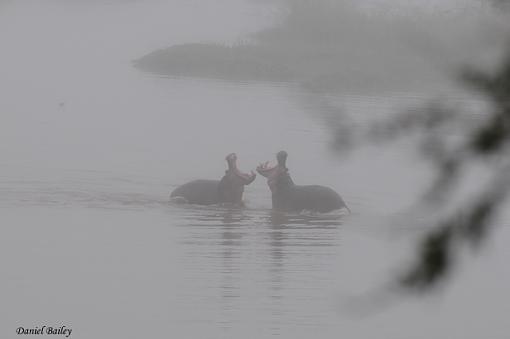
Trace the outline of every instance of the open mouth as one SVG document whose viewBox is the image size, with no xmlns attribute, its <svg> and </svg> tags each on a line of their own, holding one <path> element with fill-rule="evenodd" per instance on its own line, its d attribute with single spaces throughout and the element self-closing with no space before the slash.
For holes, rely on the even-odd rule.
<svg viewBox="0 0 510 339">
<path fill-rule="evenodd" d="M 242 172 L 242 171 L 238 169 L 237 164 L 237 157 L 235 153 L 230 153 L 232 154 L 227 155 L 226 159 L 229 165 L 229 169 L 236 175 L 243 180 L 243 182 L 247 185 L 254 181 L 256 174 L 252 171 L 249 173 Z"/>
<path fill-rule="evenodd" d="M 268 162 L 262 163 L 256 169 L 258 173 L 265 177 L 268 177 L 276 173 L 277 169 L 278 169 L 278 165 L 270 165 L 269 160 Z"/>
</svg>

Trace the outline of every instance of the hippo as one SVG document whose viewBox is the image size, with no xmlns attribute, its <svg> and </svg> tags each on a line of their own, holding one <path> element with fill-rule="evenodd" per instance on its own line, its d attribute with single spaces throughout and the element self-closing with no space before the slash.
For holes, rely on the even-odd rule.
<svg viewBox="0 0 510 339">
<path fill-rule="evenodd" d="M 221 204 L 225 203 L 243 206 L 242 197 L 244 190 L 244 186 L 250 184 L 255 180 L 256 174 L 252 171 L 249 173 L 244 173 L 239 170 L 236 165 L 237 157 L 235 153 L 231 153 L 225 158 L 229 166 L 221 180 L 195 180 L 182 185 L 176 188 L 170 195 L 171 201 L 179 203 L 186 203 L 204 205 Z"/>
<path fill-rule="evenodd" d="M 274 166 L 268 166 L 269 162 L 261 164 L 257 167 L 257 172 L 267 178 L 267 182 L 272 194 L 272 209 L 289 212 L 299 212 L 305 210 L 315 212 L 325 213 L 344 208 L 350 211 L 340 195 L 332 189 L 328 187 L 317 185 L 296 185 L 293 181 L 286 166 L 286 162 L 288 154 L 284 150 L 277 153 L 277 164 Z"/>
</svg>

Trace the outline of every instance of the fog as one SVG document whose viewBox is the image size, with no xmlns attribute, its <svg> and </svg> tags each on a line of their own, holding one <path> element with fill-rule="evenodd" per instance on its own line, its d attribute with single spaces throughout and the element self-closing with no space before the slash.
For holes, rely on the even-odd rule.
<svg viewBox="0 0 510 339">
<path fill-rule="evenodd" d="M 135 61 L 135 65 L 146 71 L 173 76 L 193 76 L 248 81 L 260 80 L 298 83 L 312 90 L 340 92 L 375 92 L 452 90 L 454 75 L 460 65 L 475 64 L 486 67 L 493 65 L 500 56 L 504 33 L 508 31 L 504 18 L 489 6 L 479 2 L 444 5 L 438 8 L 409 3 L 405 6 L 383 3 L 368 3 L 321 1 L 312 3 L 304 1 L 280 2 L 280 8 L 273 13 L 273 24 L 245 37 L 236 43 L 194 41 L 156 50 Z"/>
<path fill-rule="evenodd" d="M 454 80 L 457 67 L 465 63 L 491 67 L 501 54 L 506 22 L 502 15 L 481 1 L 426 2 L 390 1 L 341 2 L 137 0 L 85 1 L 0 1 L 0 248 L 0 301 L 0 338 L 18 338 L 17 329 L 47 326 L 72 328 L 71 338 L 181 337 L 186 338 L 302 338 L 335 338 L 342 335 L 351 338 L 505 338 L 508 297 L 502 292 L 509 283 L 507 227 L 489 240 L 487 250 L 460 269 L 447 286 L 426 299 L 395 296 L 391 303 L 361 311 L 352 302 L 387 285 L 412 255 L 414 242 L 422 232 L 419 215 L 411 217 L 412 224 L 401 225 L 400 219 L 427 187 L 433 171 L 406 140 L 381 147 L 369 143 L 351 152 L 337 152 L 339 122 L 355 130 L 367 127 L 374 119 L 392 117 L 397 112 L 418 107 L 431 98 L 444 97 L 479 120 L 484 102 L 461 89 Z M 321 214 L 271 212 L 271 192 L 261 174 L 244 191 L 245 208 L 171 204 L 168 194 L 181 184 L 196 179 L 221 179 L 226 169 L 225 155 L 236 151 L 240 170 L 251 171 L 261 162 L 273 160 L 280 149 L 289 152 L 288 166 L 295 183 L 326 185 L 339 193 L 352 211 Z"/>
</svg>

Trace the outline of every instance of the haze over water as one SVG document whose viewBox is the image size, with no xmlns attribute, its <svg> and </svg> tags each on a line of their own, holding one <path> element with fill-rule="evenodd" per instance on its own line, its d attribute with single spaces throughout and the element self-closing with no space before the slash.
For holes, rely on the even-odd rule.
<svg viewBox="0 0 510 339">
<path fill-rule="evenodd" d="M 178 43 L 207 42 L 233 43 L 275 20 L 271 4 L 237 1 L 206 2 L 188 1 L 21 1 L 0 3 L 0 262 L 0 338 L 17 338 L 16 327 L 65 326 L 73 328 L 72 338 L 264 338 L 276 336 L 287 338 L 506 338 L 509 297 L 504 291 L 510 282 L 510 272 L 507 266 L 509 227 L 500 227 L 479 256 L 466 255 L 469 265 L 463 265 L 445 288 L 428 298 L 403 298 L 395 303 L 359 312 L 357 298 L 385 286 L 402 266 L 413 258 L 414 240 L 420 230 L 394 221 L 426 186 L 431 173 L 406 142 L 383 148 L 368 146 L 349 154 L 333 152 L 331 129 L 335 117 L 328 104 L 334 103 L 353 118 L 353 127 L 367 124 L 366 112 L 385 118 L 399 109 L 419 106 L 430 93 L 340 94 L 336 96 L 308 92 L 296 85 L 156 77 L 133 68 L 131 61 L 153 50 Z M 241 170 L 254 169 L 259 162 L 274 159 L 274 154 L 284 148 L 289 154 L 288 166 L 296 183 L 330 185 L 344 197 L 354 214 L 300 215 L 271 213 L 270 192 L 261 176 L 245 190 L 246 209 L 170 205 L 167 197 L 175 186 L 197 178 L 218 179 L 224 174 L 226 154 L 237 151 Z M 475 106 L 480 103 L 459 98 L 460 105 Z"/>
</svg>

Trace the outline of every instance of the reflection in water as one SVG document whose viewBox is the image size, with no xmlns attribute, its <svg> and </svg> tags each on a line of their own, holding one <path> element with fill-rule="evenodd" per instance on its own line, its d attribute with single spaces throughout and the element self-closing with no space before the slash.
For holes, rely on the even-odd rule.
<svg viewBox="0 0 510 339">
<path fill-rule="evenodd" d="M 304 227 L 320 229 L 329 228 L 335 228 L 342 224 L 343 217 L 345 212 L 337 214 L 331 213 L 325 214 L 311 213 L 302 213 L 294 214 L 277 211 L 270 211 L 269 218 L 270 224 L 274 226 L 286 226 L 289 228 L 295 228 Z"/>
<path fill-rule="evenodd" d="M 322 295 L 324 286 L 329 284 L 329 265 L 339 243 L 338 230 L 342 222 L 342 215 L 321 215 L 291 214 L 265 210 L 214 207 L 180 206 L 178 210 L 173 212 L 180 214 L 182 231 L 180 241 L 185 247 L 185 261 L 189 263 L 186 274 L 190 277 L 201 276 L 208 280 L 198 283 L 203 291 L 217 291 L 220 295 L 220 306 L 218 323 L 225 331 L 229 331 L 238 324 L 237 318 L 240 311 L 248 307 L 253 312 L 268 318 L 270 335 L 280 334 L 284 321 L 296 317 L 295 307 L 302 302 L 308 303 L 316 296 Z M 301 318 L 301 322 L 317 325 L 316 313 L 307 321 Z M 302 310 L 304 305 L 296 308 Z"/>
</svg>

